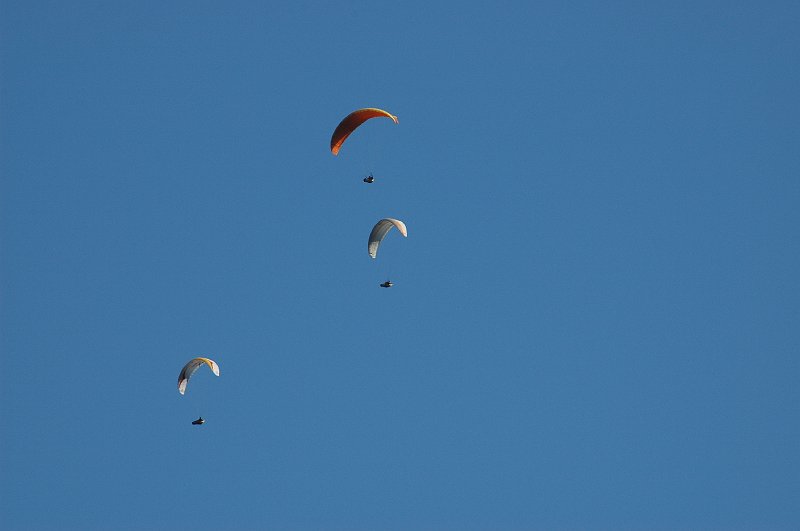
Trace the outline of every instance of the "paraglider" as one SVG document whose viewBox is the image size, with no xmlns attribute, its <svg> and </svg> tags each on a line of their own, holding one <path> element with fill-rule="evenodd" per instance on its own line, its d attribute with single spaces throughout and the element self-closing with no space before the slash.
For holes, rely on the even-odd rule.
<svg viewBox="0 0 800 531">
<path fill-rule="evenodd" d="M 201 366 L 206 365 L 210 368 L 215 375 L 219 376 L 220 372 L 219 367 L 213 360 L 207 358 L 199 357 L 191 360 L 184 366 L 179 375 L 178 382 L 178 389 L 181 395 L 185 393 L 188 382 L 191 377 Z"/>
<path fill-rule="evenodd" d="M 377 223 L 373 228 L 369 236 L 368 245 L 368 251 L 370 256 L 374 259 L 376 258 L 379 247 L 386 234 L 395 226 L 404 237 L 407 237 L 407 229 L 404 223 L 399 220 L 391 218 L 384 218 Z"/>
<path fill-rule="evenodd" d="M 364 181 L 362 182 L 368 183 L 372 183 L 374 182 L 374 178 L 372 174 L 370 174 L 362 180 Z"/>
<path fill-rule="evenodd" d="M 393 281 L 392 283 L 389 279 L 385 282 L 380 284 L 380 287 L 385 288 L 391 288 L 393 285 Z"/>
<path fill-rule="evenodd" d="M 397 117 L 383 110 L 375 108 L 364 108 L 355 111 L 346 116 L 338 125 L 334 131 L 331 138 L 330 149 L 333 155 L 337 155 L 343 144 L 350 134 L 366 121 L 372 118 L 383 117 L 391 119 L 395 124 L 399 123 Z"/>
<path fill-rule="evenodd" d="M 185 393 L 189 380 L 198 369 L 206 364 L 217 377 L 220 374 L 219 367 L 214 361 L 208 358 L 199 357 L 191 360 L 183 367 L 179 375 L 178 382 L 178 389 L 181 395 Z M 205 422 L 201 415 L 197 420 L 192 421 L 192 425 L 203 425 Z"/>
</svg>

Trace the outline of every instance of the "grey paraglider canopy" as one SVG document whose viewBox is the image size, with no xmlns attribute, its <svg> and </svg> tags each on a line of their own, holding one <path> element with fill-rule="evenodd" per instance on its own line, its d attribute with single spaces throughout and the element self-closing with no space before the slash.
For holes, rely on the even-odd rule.
<svg viewBox="0 0 800 531">
<path fill-rule="evenodd" d="M 368 249 L 369 254 L 373 259 L 376 258 L 379 245 L 388 232 L 395 226 L 404 237 L 407 237 L 407 229 L 404 223 L 399 220 L 390 218 L 386 218 L 379 221 L 373 228 L 369 236 Z"/>
</svg>

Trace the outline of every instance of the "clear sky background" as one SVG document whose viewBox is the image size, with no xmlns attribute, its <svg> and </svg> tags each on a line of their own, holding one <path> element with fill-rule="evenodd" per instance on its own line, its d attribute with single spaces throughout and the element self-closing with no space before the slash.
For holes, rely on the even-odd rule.
<svg viewBox="0 0 800 531">
<path fill-rule="evenodd" d="M 5 530 L 280 529 L 796 529 L 800 527 L 800 31 L 800 8 L 796 2 L 393 2 L 79 1 L 3 1 L 0 16 L 0 238 L 0 527 Z M 401 121 L 373 120 L 355 132 L 336 158 L 328 150 L 331 132 L 347 112 L 369 106 L 385 108 Z M 368 231 L 383 216 L 405 220 L 410 236 L 389 233 L 375 262 L 366 253 Z M 222 376 L 199 371 L 182 397 L 175 386 L 184 362 L 200 354 L 217 360 Z M 370 186 L 360 180 L 371 170 L 378 180 Z M 377 285 L 389 277 L 397 284 L 388 291 Z"/>
</svg>

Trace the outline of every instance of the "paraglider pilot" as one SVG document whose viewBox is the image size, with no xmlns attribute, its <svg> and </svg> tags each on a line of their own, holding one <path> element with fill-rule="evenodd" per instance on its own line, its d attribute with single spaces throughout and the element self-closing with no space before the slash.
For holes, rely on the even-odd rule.
<svg viewBox="0 0 800 531">
<path fill-rule="evenodd" d="M 368 183 L 372 183 L 374 182 L 374 178 L 372 174 L 370 173 L 368 176 L 363 179 L 363 182 Z"/>
<path fill-rule="evenodd" d="M 196 420 L 192 421 L 192 424 L 195 425 L 200 425 L 204 424 L 205 420 L 201 417 L 200 417 Z"/>
<path fill-rule="evenodd" d="M 380 287 L 386 288 L 390 288 L 394 285 L 393 284 L 390 280 L 387 280 L 387 281 L 381 284 L 380 283 Z"/>
</svg>

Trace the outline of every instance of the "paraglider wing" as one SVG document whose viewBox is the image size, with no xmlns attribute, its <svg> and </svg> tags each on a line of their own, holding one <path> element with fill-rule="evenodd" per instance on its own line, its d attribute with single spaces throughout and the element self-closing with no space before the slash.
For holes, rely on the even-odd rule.
<svg viewBox="0 0 800 531">
<path fill-rule="evenodd" d="M 370 234 L 368 244 L 368 251 L 370 256 L 374 259 L 377 255 L 379 245 L 388 232 L 395 226 L 404 237 L 407 237 L 407 229 L 404 223 L 398 219 L 386 218 L 379 221 L 373 228 Z"/>
<path fill-rule="evenodd" d="M 213 360 L 206 358 L 199 357 L 191 360 L 184 366 L 180 373 L 178 381 L 178 389 L 181 394 L 184 394 L 189 380 L 194 373 L 204 364 L 208 366 L 217 377 L 220 374 L 219 367 Z"/>
<path fill-rule="evenodd" d="M 342 120 L 336 128 L 331 138 L 330 148 L 333 155 L 337 155 L 342 145 L 350 134 L 363 123 L 371 118 L 382 117 L 390 118 L 395 124 L 399 123 L 397 117 L 385 111 L 375 108 L 363 108 L 355 111 L 351 113 Z"/>
</svg>

